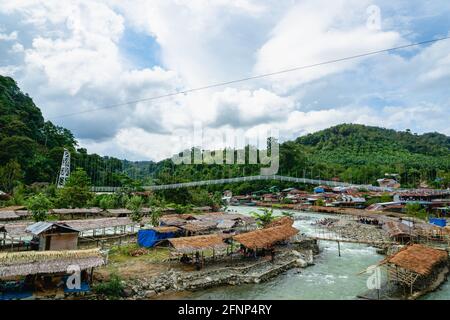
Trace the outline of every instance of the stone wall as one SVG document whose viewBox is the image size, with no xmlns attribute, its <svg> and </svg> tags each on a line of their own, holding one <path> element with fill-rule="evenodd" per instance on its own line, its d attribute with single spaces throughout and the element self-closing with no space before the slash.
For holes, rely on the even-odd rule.
<svg viewBox="0 0 450 320">
<path fill-rule="evenodd" d="M 137 279 L 128 283 L 125 292 L 126 297 L 134 299 L 147 299 L 151 298 L 155 295 L 167 291 L 194 291 L 224 285 L 238 285 L 246 283 L 257 283 L 266 281 L 290 269 L 298 267 L 303 268 L 313 263 L 313 254 L 312 250 L 299 251 L 295 250 L 288 250 L 283 252 L 278 253 L 274 261 L 263 259 L 254 263 L 250 263 L 241 267 L 227 267 L 205 270 L 188 272 L 174 271 L 169 271 L 151 279 Z"/>
</svg>

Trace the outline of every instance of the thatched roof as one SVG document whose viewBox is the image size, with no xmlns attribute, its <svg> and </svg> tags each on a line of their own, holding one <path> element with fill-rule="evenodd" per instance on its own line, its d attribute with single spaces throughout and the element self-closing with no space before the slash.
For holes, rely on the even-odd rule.
<svg viewBox="0 0 450 320">
<path fill-rule="evenodd" d="M 187 214 L 167 214 L 169 215 L 165 215 L 160 218 L 160 222 L 164 225 L 171 226 L 177 226 L 179 227 L 185 224 L 189 221 L 197 220 L 195 219 L 197 218 L 193 215 Z"/>
<path fill-rule="evenodd" d="M 193 220 L 179 227 L 187 231 L 193 232 L 197 232 L 211 230 L 216 228 L 217 226 L 217 222 L 211 221 L 205 221 Z"/>
<path fill-rule="evenodd" d="M 110 218 L 89 219 L 79 220 L 62 220 L 57 222 L 62 223 L 67 225 L 77 230 L 83 231 L 106 228 L 120 227 L 121 226 L 132 225 L 136 224 L 128 217 L 114 217 Z M 19 223 L 13 222 L 15 223 L 9 223 L 4 225 L 7 232 L 8 236 L 13 237 L 18 237 L 29 236 L 30 234 L 26 231 L 27 227 L 33 224 L 32 222 L 25 222 Z M 143 218 L 143 223 L 147 222 L 150 218 Z"/>
<path fill-rule="evenodd" d="M 171 226 L 163 226 L 159 227 L 154 227 L 150 229 L 157 231 L 155 232 L 164 233 L 170 233 L 179 231 L 179 228 Z"/>
<path fill-rule="evenodd" d="M 257 249 L 268 248 L 279 242 L 286 240 L 297 234 L 298 230 L 287 224 L 282 225 L 269 228 L 260 229 L 253 231 L 245 233 L 240 234 L 233 236 L 233 239 L 240 243 L 246 247 L 252 249 Z"/>
<path fill-rule="evenodd" d="M 15 213 L 17 215 L 20 217 L 26 216 L 30 216 L 33 214 L 27 210 L 16 210 Z"/>
<path fill-rule="evenodd" d="M 13 220 L 18 219 L 21 217 L 18 215 L 13 211 L 0 211 L 0 220 Z"/>
<path fill-rule="evenodd" d="M 406 236 L 411 237 L 409 236 L 414 236 L 417 234 L 410 227 L 405 224 L 401 222 L 392 221 L 388 221 L 384 223 L 382 227 L 392 239 L 392 237 Z"/>
<path fill-rule="evenodd" d="M 436 265 L 443 261 L 448 260 L 448 252 L 444 250 L 436 249 L 425 246 L 418 244 L 414 244 L 404 248 L 392 256 L 387 258 L 385 262 L 392 264 L 396 266 L 415 273 L 422 275 L 427 275 L 431 273 L 435 265 Z"/>
<path fill-rule="evenodd" d="M 187 253 L 191 252 L 200 251 L 208 249 L 223 249 L 228 246 L 223 242 L 223 238 L 217 234 L 211 234 L 209 235 L 203 235 L 188 237 L 174 238 L 168 239 L 169 243 L 173 246 L 176 251 Z"/>
<path fill-rule="evenodd" d="M 103 210 L 100 208 L 76 208 L 72 209 L 54 209 L 50 210 L 51 213 L 56 214 L 98 214 Z"/>
<path fill-rule="evenodd" d="M 128 209 L 124 208 L 119 208 L 117 209 L 107 209 L 107 212 L 114 215 L 128 215 L 132 213 L 132 211 Z M 151 212 L 151 208 L 141 208 L 140 212 L 144 214 L 147 214 Z"/>
<path fill-rule="evenodd" d="M 21 210 L 25 208 L 24 206 L 8 206 L 6 207 L 0 208 L 0 211 L 14 211 Z"/>
<path fill-rule="evenodd" d="M 78 230 L 83 231 L 98 229 L 106 228 L 110 228 L 136 224 L 128 217 L 114 217 L 110 218 L 89 219 L 81 220 L 70 220 L 60 221 Z M 143 219 L 144 223 L 147 219 Z"/>
<path fill-rule="evenodd" d="M 91 249 L 87 250 L 48 251 L 6 252 L 8 253 L 0 253 L 0 277 L 22 276 L 36 274 L 66 273 L 69 266 L 74 265 L 79 266 L 81 270 L 100 266 L 105 264 L 105 259 L 102 255 L 99 249 Z"/>
<path fill-rule="evenodd" d="M 292 218 L 285 216 L 278 218 L 273 221 L 266 226 L 265 228 L 269 228 L 282 225 L 286 225 L 284 224 L 291 226 L 293 225 L 294 221 Z"/>
</svg>

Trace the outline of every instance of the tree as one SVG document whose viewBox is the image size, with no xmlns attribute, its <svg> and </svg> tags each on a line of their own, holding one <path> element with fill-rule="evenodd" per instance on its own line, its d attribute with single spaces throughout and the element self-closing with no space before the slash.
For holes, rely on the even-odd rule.
<svg viewBox="0 0 450 320">
<path fill-rule="evenodd" d="M 36 195 L 29 198 L 27 206 L 28 210 L 32 213 L 33 220 L 37 222 L 46 220 L 48 215 L 48 210 L 52 207 L 52 203 L 44 194 L 40 193 Z"/>
<path fill-rule="evenodd" d="M 13 190 L 14 186 L 16 186 L 22 177 L 21 167 L 20 166 L 18 162 L 14 160 L 10 160 L 5 166 L 1 167 L 0 168 L 0 190 L 7 192 L 11 192 Z"/>
<path fill-rule="evenodd" d="M 282 215 L 287 217 L 292 218 L 294 217 L 294 213 L 289 211 L 282 211 Z"/>
<path fill-rule="evenodd" d="M 163 208 L 158 206 L 159 207 L 152 207 L 151 210 L 150 214 L 151 222 L 152 226 L 156 227 L 159 226 L 161 215 L 162 217 Z"/>
<path fill-rule="evenodd" d="M 315 202 L 315 205 L 318 206 L 324 206 L 325 204 L 324 200 L 322 198 L 318 198 Z"/>
<path fill-rule="evenodd" d="M 104 210 L 111 209 L 115 208 L 116 204 L 116 197 L 113 195 L 104 195 L 99 201 L 99 206 Z"/>
<path fill-rule="evenodd" d="M 90 180 L 85 171 L 81 168 L 76 168 L 75 172 L 72 172 L 69 178 L 64 187 L 58 190 L 58 200 L 61 205 L 65 207 L 77 208 L 86 206 L 88 202 L 92 197 Z"/>
<path fill-rule="evenodd" d="M 410 216 L 415 217 L 420 219 L 425 220 L 427 219 L 428 215 L 425 209 L 424 210 L 420 204 L 421 203 L 415 202 L 409 202 L 411 203 L 407 203 L 405 209 L 406 209 L 406 213 Z"/>
<path fill-rule="evenodd" d="M 137 223 L 141 223 L 143 217 L 142 208 L 144 202 L 142 197 L 138 196 L 135 195 L 130 198 L 126 206 L 128 210 L 132 211 L 131 216 L 132 221 L 136 222 Z"/>
<path fill-rule="evenodd" d="M 257 209 L 262 212 L 261 213 L 255 212 L 251 212 L 252 216 L 256 219 L 258 226 L 264 227 L 270 223 L 275 219 L 275 217 L 273 213 L 273 209 L 263 208 L 259 208 L 261 209 Z"/>
</svg>

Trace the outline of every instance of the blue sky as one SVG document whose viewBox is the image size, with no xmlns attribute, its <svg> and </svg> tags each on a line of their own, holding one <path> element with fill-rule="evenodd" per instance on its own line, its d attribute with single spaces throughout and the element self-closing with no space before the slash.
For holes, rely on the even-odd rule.
<svg viewBox="0 0 450 320">
<path fill-rule="evenodd" d="M 279 129 L 281 141 L 341 123 L 359 123 L 417 132 L 438 131 L 449 135 L 450 103 L 450 40 L 410 49 L 373 56 L 149 102 L 143 102 L 66 117 L 58 116 L 170 93 L 176 91 L 329 60 L 416 42 L 448 36 L 450 29 L 450 6 L 447 0 L 424 1 L 314 0 L 234 0 L 150 1 L 86 0 L 76 1 L 0 0 L 0 74 L 14 77 L 23 91 L 29 93 L 48 119 L 72 130 L 82 146 L 92 152 L 135 160 L 160 160 L 186 146 L 177 137 L 192 135 L 193 125 L 200 124 L 208 133 L 207 143 L 214 144 L 214 137 L 229 131 L 252 139 L 267 129 Z M 373 5 L 380 10 L 380 24 L 374 27 L 367 24 Z"/>
</svg>

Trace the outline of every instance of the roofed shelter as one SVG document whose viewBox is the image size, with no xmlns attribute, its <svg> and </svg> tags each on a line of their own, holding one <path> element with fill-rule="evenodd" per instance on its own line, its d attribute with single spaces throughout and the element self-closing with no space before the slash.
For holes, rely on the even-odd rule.
<svg viewBox="0 0 450 320">
<path fill-rule="evenodd" d="M 212 250 L 213 259 L 214 259 L 216 250 L 224 250 L 229 246 L 224 242 L 224 238 L 218 234 L 209 234 L 207 235 L 201 235 L 188 237 L 174 238 L 168 239 L 168 241 L 175 251 L 182 254 L 180 261 L 184 263 L 194 262 L 198 270 L 204 265 L 205 260 L 204 255 L 204 251 L 208 250 Z M 188 256 L 188 255 L 192 255 L 192 258 Z"/>
<path fill-rule="evenodd" d="M 268 249 L 272 247 L 276 244 L 287 240 L 294 236 L 298 233 L 297 229 L 288 224 L 282 224 L 282 225 L 261 229 L 240 234 L 233 236 L 233 240 L 237 241 L 246 248 L 253 250 L 262 249 Z"/>
<path fill-rule="evenodd" d="M 25 276 L 25 288 L 41 291 L 47 288 L 64 287 L 65 292 L 67 290 L 65 278 L 69 275 L 79 270 L 82 284 L 83 287 L 83 281 L 92 282 L 94 268 L 101 266 L 106 264 L 106 259 L 99 249 L 91 249 L 87 250 L 51 251 L 37 251 L 0 253 L 0 278 L 8 280 L 17 280 Z M 89 290 L 89 286 L 83 288 L 75 289 L 75 291 L 84 291 Z"/>
<path fill-rule="evenodd" d="M 148 248 L 153 247 L 159 242 L 165 239 L 171 238 L 175 237 L 179 230 L 179 228 L 172 226 L 165 226 L 163 227 L 154 227 L 147 229 L 142 229 L 138 231 L 137 237 L 137 241 L 139 246 Z"/>
<path fill-rule="evenodd" d="M 210 234 L 208 235 L 203 235 L 187 237 L 174 238 L 168 239 L 169 242 L 174 249 L 179 252 L 186 253 L 191 253 L 210 249 L 215 250 L 226 249 L 227 245 L 223 240 L 223 237 L 217 234 Z"/>
<path fill-rule="evenodd" d="M 27 232 L 31 233 L 38 242 L 37 248 L 39 251 L 50 250 L 73 250 L 77 249 L 79 231 L 71 227 L 64 223 L 48 222 L 38 222 L 31 225 L 26 228 Z"/>
<path fill-rule="evenodd" d="M 448 273 L 448 260 L 449 258 L 447 250 L 437 249 L 418 244 L 414 244 L 405 247 L 395 254 L 385 259 L 382 264 L 387 265 L 388 277 L 389 281 L 405 286 L 410 288 L 411 295 L 415 289 L 420 291 L 425 290 L 437 280 L 439 280 L 439 274 L 442 272 Z"/>
</svg>

